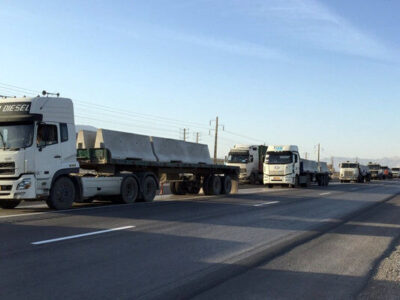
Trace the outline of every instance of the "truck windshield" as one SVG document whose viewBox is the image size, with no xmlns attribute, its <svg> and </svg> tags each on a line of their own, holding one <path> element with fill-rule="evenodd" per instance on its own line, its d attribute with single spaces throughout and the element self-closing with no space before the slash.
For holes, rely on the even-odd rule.
<svg viewBox="0 0 400 300">
<path fill-rule="evenodd" d="M 248 151 L 246 152 L 242 152 L 232 153 L 234 152 L 229 153 L 228 159 L 228 163 L 247 163 L 249 159 L 249 153 Z"/>
<path fill-rule="evenodd" d="M 342 163 L 341 167 L 344 168 L 357 168 L 358 166 L 357 164 L 351 163 Z"/>
<path fill-rule="evenodd" d="M 369 165 L 369 169 L 374 170 L 379 170 L 381 167 L 378 165 Z"/>
<path fill-rule="evenodd" d="M 0 126 L 0 149 L 4 149 L 15 150 L 28 147 L 32 145 L 33 139 L 34 128 L 33 123 L 2 123 Z"/>
<path fill-rule="evenodd" d="M 278 153 L 267 153 L 266 157 L 265 162 L 269 164 L 285 164 L 292 163 L 293 159 L 292 158 L 292 153 L 288 152 L 280 152 Z"/>
</svg>

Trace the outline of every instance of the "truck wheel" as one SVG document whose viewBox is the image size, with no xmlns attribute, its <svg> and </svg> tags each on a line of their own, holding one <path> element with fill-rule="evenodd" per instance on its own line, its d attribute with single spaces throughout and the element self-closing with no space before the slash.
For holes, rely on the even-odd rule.
<svg viewBox="0 0 400 300">
<path fill-rule="evenodd" d="M 144 180 L 143 184 L 142 193 L 142 200 L 145 202 L 152 202 L 154 199 L 156 195 L 157 187 L 157 183 L 155 179 L 151 176 L 147 176 Z"/>
<path fill-rule="evenodd" d="M 63 176 L 56 180 L 53 185 L 50 192 L 50 196 L 46 202 L 50 208 L 58 210 L 62 210 L 71 208 L 75 198 L 75 192 L 76 194 L 75 186 L 71 179 Z"/>
<path fill-rule="evenodd" d="M 4 209 L 12 209 L 18 206 L 21 202 L 21 200 L 0 200 L 0 207 Z"/>
<path fill-rule="evenodd" d="M 199 193 L 200 192 L 200 188 L 201 187 L 197 186 L 194 182 L 193 185 L 188 186 L 187 189 L 188 194 L 195 195 Z"/>
<path fill-rule="evenodd" d="M 250 185 L 251 184 L 253 185 L 256 184 L 256 175 L 253 173 L 252 173 L 249 178 Z"/>
<path fill-rule="evenodd" d="M 222 187 L 221 180 L 219 176 L 211 176 L 209 182 L 209 191 L 211 195 L 218 195 L 221 193 Z"/>
<path fill-rule="evenodd" d="M 169 187 L 170 185 L 170 190 L 173 195 L 177 195 L 176 187 L 175 182 L 170 182 Z"/>
<path fill-rule="evenodd" d="M 204 177 L 203 181 L 203 185 L 202 186 L 204 195 L 211 195 L 209 187 L 209 183 L 211 178 L 213 177 L 211 176 L 206 176 L 208 177 Z"/>
<path fill-rule="evenodd" d="M 185 183 L 183 182 L 175 182 L 175 187 L 177 195 L 185 195 L 187 190 L 185 186 Z"/>
<path fill-rule="evenodd" d="M 227 195 L 231 193 L 232 185 L 232 181 L 230 177 L 231 176 L 225 175 L 227 176 L 222 177 L 222 189 L 221 193 Z"/>
<path fill-rule="evenodd" d="M 120 197 L 120 202 L 126 204 L 134 203 L 136 200 L 138 196 L 138 184 L 134 177 L 128 176 L 123 180 L 121 184 Z"/>
</svg>

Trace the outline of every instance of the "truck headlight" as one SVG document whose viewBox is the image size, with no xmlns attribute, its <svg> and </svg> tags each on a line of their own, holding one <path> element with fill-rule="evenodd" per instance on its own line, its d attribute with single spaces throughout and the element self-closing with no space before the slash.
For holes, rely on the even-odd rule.
<svg viewBox="0 0 400 300">
<path fill-rule="evenodd" d="M 31 186 L 31 179 L 27 178 L 25 179 L 23 179 L 22 182 L 20 182 L 17 186 L 17 190 L 25 190 L 30 188 Z"/>
</svg>

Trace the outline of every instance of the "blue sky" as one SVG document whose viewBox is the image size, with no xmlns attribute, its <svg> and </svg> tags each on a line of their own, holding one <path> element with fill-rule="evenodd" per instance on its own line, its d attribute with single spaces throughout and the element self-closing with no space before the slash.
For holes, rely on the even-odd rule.
<svg viewBox="0 0 400 300">
<path fill-rule="evenodd" d="M 0 51 L 0 94 L 20 94 L 25 91 L 4 84 L 30 89 L 32 94 L 43 89 L 60 92 L 76 102 L 77 123 L 179 139 L 181 128 L 189 128 L 189 139 L 194 140 L 193 132 L 201 132 L 201 141 L 209 144 L 212 153 L 213 139 L 209 134 L 209 121 L 218 115 L 226 131 L 221 132 L 219 156 L 223 157 L 234 143 L 298 144 L 302 153 L 315 154 L 315 144 L 321 143 L 323 150 L 322 156 L 343 156 L 373 158 L 399 155 L 400 147 L 399 131 L 400 59 L 400 2 L 385 0 L 320 1 L 308 0 L 245 0 L 92 1 L 0 1 L 0 33 L 2 40 Z"/>
</svg>

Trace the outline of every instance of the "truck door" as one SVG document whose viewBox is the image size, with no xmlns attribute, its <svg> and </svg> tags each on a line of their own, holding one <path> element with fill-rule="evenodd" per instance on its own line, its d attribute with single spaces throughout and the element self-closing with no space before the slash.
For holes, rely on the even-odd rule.
<svg viewBox="0 0 400 300">
<path fill-rule="evenodd" d="M 37 126 L 36 139 L 36 155 L 35 161 L 36 177 L 38 181 L 38 188 L 49 189 L 50 187 L 49 179 L 53 177 L 54 173 L 60 168 L 60 163 L 61 155 L 60 150 L 59 129 L 58 124 L 49 122 L 50 123 L 42 123 Z"/>
<path fill-rule="evenodd" d="M 293 160 L 294 166 L 293 168 L 294 174 L 299 175 L 300 175 L 300 163 L 299 156 L 298 154 L 294 154 L 294 156 Z"/>
</svg>

